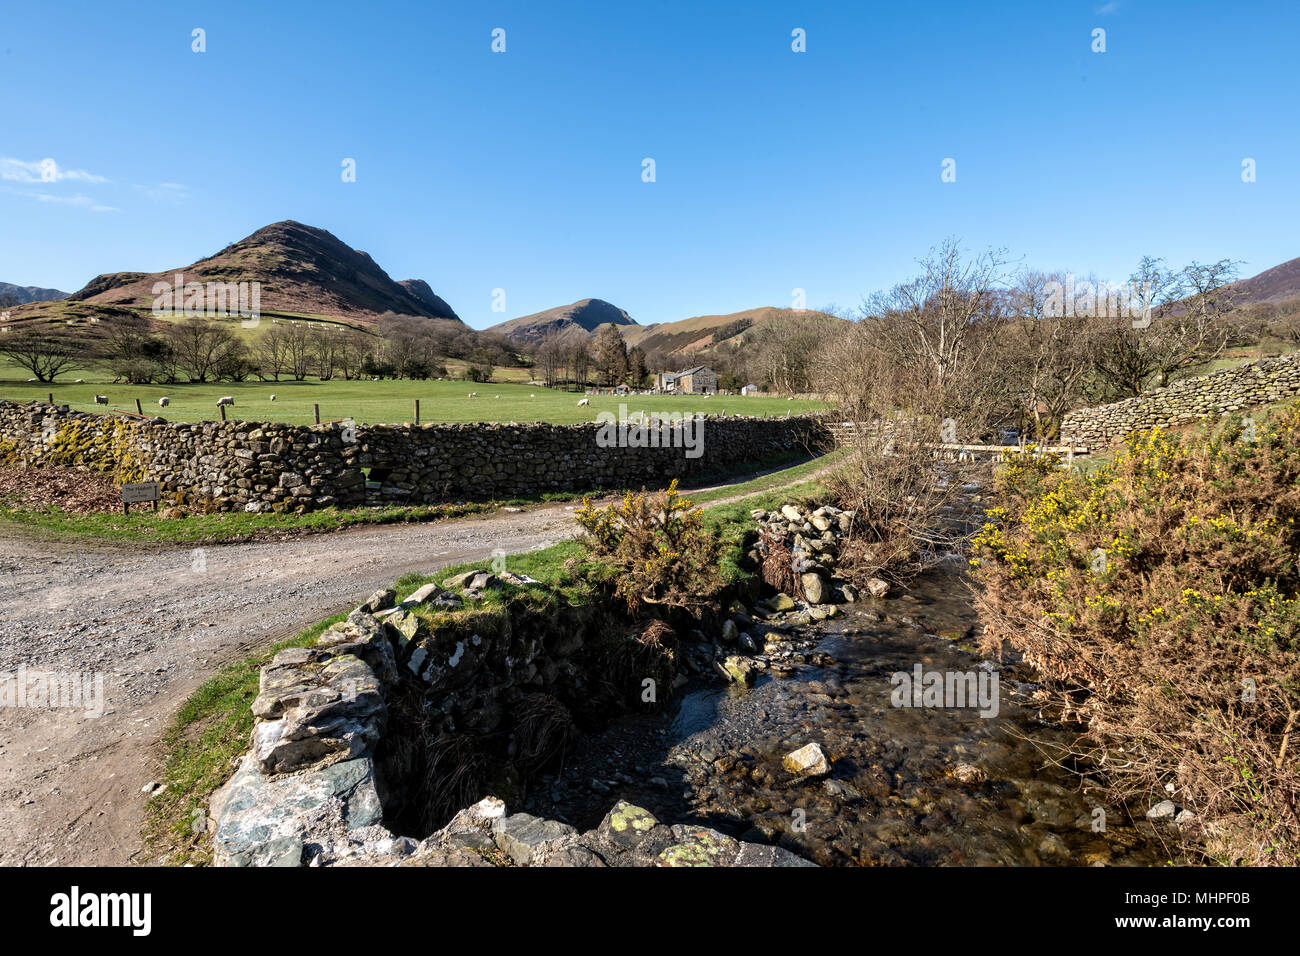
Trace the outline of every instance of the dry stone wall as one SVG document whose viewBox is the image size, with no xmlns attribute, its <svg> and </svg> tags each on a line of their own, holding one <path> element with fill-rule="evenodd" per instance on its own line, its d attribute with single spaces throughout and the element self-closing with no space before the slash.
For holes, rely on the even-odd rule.
<svg viewBox="0 0 1300 956">
<path fill-rule="evenodd" d="M 1225 415 L 1300 394 L 1300 354 L 1268 359 L 1183 380 L 1141 396 L 1116 403 L 1074 411 L 1064 418 L 1061 429 L 1063 443 L 1096 448 L 1117 444 L 1131 431 L 1185 424 L 1209 417 Z"/>
<path fill-rule="evenodd" d="M 666 425 L 654 436 L 631 425 L 466 424 L 374 425 L 339 423 L 309 426 L 238 421 L 187 423 L 157 419 L 131 420 L 72 411 L 65 406 L 0 401 L 0 458 L 36 465 L 70 465 L 112 472 L 125 481 L 160 481 L 167 501 L 208 502 L 220 510 L 275 511 L 341 506 L 442 503 L 454 500 L 522 497 L 545 493 L 635 487 L 728 472 L 825 441 L 824 427 L 816 417 L 762 418 L 705 416 L 689 424 Z"/>
</svg>

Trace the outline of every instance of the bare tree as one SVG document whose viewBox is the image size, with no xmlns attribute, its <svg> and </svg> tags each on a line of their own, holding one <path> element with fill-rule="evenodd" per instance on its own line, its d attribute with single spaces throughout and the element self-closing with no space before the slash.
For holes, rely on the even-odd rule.
<svg viewBox="0 0 1300 956">
<path fill-rule="evenodd" d="M 1064 286 L 1065 276 L 1026 270 L 1020 273 L 1008 296 L 1009 314 L 998 337 L 1000 349 L 992 364 L 1000 370 L 1008 388 L 1020 395 L 1022 416 L 1030 422 L 1033 435 L 1041 441 L 1056 436 L 1061 418 L 1082 400 L 1087 379 L 1092 370 L 1092 318 L 1047 307 L 1053 286 Z"/>
<path fill-rule="evenodd" d="M 259 364 L 260 374 L 264 377 L 269 377 L 278 382 L 282 374 L 286 374 L 290 369 L 289 349 L 287 328 L 276 323 L 267 326 L 258 339 L 255 353 Z"/>
<path fill-rule="evenodd" d="M 1230 336 L 1226 317 L 1233 307 L 1234 293 L 1225 287 L 1235 280 L 1235 265 L 1227 259 L 1207 266 L 1195 262 L 1177 273 L 1164 268 L 1159 259 L 1144 256 L 1129 281 L 1138 291 L 1141 316 L 1121 315 L 1100 317 L 1094 343 L 1095 389 L 1101 398 L 1124 398 L 1139 395 L 1149 387 L 1166 385 L 1174 373 L 1207 364 L 1222 352 Z"/>
<path fill-rule="evenodd" d="M 188 318 L 170 324 L 166 329 L 165 338 L 178 368 L 193 382 L 205 382 L 221 376 L 229 377 L 232 371 L 238 368 L 244 352 L 243 346 L 231 324 L 198 318 Z"/>
<path fill-rule="evenodd" d="M 0 332 L 0 353 L 31 373 L 39 382 L 52 382 L 60 373 L 85 367 L 89 357 L 86 351 L 86 344 L 73 334 L 49 325 L 25 326 L 6 332 Z"/>
<path fill-rule="evenodd" d="M 991 250 L 964 262 L 957 241 L 951 238 L 920 261 L 921 275 L 865 302 L 863 314 L 878 320 L 879 332 L 910 367 L 924 374 L 936 388 L 945 389 L 952 378 L 968 371 L 979 360 L 978 347 L 989 344 L 989 337 L 977 335 L 979 321 L 996 317 L 1001 307 L 1000 287 L 1003 283 L 1006 260 L 1004 250 Z"/>
</svg>

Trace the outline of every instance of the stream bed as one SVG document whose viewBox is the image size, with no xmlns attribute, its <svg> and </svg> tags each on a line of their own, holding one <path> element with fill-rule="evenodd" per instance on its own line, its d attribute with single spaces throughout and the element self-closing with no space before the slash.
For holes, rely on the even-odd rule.
<svg viewBox="0 0 1300 956">
<path fill-rule="evenodd" d="M 921 575 L 902 596 L 844 606 L 844 615 L 811 626 L 815 648 L 835 660 L 826 666 L 802 665 L 787 677 L 764 672 L 753 686 L 687 685 L 661 713 L 622 716 L 601 732 L 587 736 L 563 769 L 537 781 L 522 809 L 589 829 L 621 798 L 648 809 L 664 822 L 702 824 L 747 840 L 776 843 L 822 865 L 1156 865 L 1179 860 L 1175 835 L 1144 819 L 1131 820 L 1120 807 L 1108 806 L 1085 772 L 1069 772 L 1055 763 L 1056 747 L 1074 739 L 1070 731 L 1042 720 L 1015 668 L 984 661 L 969 642 L 976 621 L 964 577 L 956 561 Z M 914 674 L 919 663 L 923 673 L 985 674 L 998 673 L 996 714 L 971 706 L 895 706 L 897 674 Z M 809 743 L 819 744 L 831 761 L 830 774 L 817 778 L 798 776 L 782 767 L 782 756 Z"/>
</svg>

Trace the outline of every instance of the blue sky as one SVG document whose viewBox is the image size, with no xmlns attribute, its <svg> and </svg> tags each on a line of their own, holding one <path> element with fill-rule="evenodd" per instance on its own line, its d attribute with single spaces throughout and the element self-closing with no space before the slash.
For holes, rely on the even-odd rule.
<svg viewBox="0 0 1300 956">
<path fill-rule="evenodd" d="M 395 279 L 423 277 L 475 328 L 588 296 L 610 299 L 644 323 L 791 302 L 793 288 L 806 289 L 807 305 L 856 305 L 862 296 L 907 278 L 926 249 L 953 235 L 974 251 L 1001 245 L 1029 264 L 1122 280 L 1143 253 L 1177 264 L 1234 257 L 1246 276 L 1300 254 L 1300 126 L 1295 119 L 1300 3 L 1116 0 L 1112 2 L 862 3 L 691 2 L 583 3 L 50 3 L 6 4 L 0 41 L 0 281 L 75 290 L 100 271 L 173 269 L 206 255 L 270 222 L 291 218 L 322 227 L 371 254 Z M 192 29 L 205 29 L 207 53 L 192 53 Z M 506 53 L 491 52 L 492 29 L 506 30 Z M 356 183 L 341 181 L 342 159 L 356 159 Z M 1242 159 L 1256 160 L 1257 182 L 1242 183 Z M 493 289 L 506 290 L 506 314 L 491 312 Z M 56 160 L 55 182 L 41 181 L 39 162 Z M 806 53 L 791 51 L 793 29 L 806 30 Z M 1094 28 L 1106 30 L 1106 53 L 1092 53 Z M 643 158 L 656 160 L 656 182 L 642 182 Z M 956 160 L 956 182 L 940 181 L 945 158 Z"/>
</svg>

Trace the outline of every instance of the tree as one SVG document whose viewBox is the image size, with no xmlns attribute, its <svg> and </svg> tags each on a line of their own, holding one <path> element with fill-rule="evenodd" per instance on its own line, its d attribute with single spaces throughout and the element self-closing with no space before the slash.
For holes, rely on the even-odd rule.
<svg viewBox="0 0 1300 956">
<path fill-rule="evenodd" d="M 125 311 L 102 319 L 100 362 L 119 380 L 124 380 L 130 384 L 145 384 L 164 374 L 167 345 L 162 338 L 154 333 L 149 319 L 141 315 Z"/>
<path fill-rule="evenodd" d="M 1024 270 L 1007 296 L 1009 315 L 998 338 L 1001 346 L 991 365 L 1001 370 L 1007 385 L 1019 395 L 1022 416 L 1030 420 L 1034 436 L 1041 440 L 1054 437 L 1063 416 L 1081 401 L 1088 375 L 1092 372 L 1091 317 L 1047 309 L 1051 286 L 1064 286 L 1064 276 Z"/>
<path fill-rule="evenodd" d="M 256 354 L 259 364 L 259 371 L 263 378 L 269 377 L 278 382 L 281 374 L 286 374 L 290 368 L 288 337 L 287 328 L 276 323 L 267 326 L 257 341 Z"/>
<path fill-rule="evenodd" d="M 920 262 L 921 274 L 912 281 L 901 285 L 864 303 L 864 315 L 876 319 L 881 334 L 906 363 L 943 391 L 955 375 L 961 377 L 980 357 L 972 346 L 982 341 L 978 335 L 977 322 L 997 317 L 1000 304 L 999 287 L 1003 278 L 1005 251 L 994 249 L 964 262 L 956 239 L 949 239 Z"/>
<path fill-rule="evenodd" d="M 28 325 L 6 332 L 0 332 L 0 353 L 31 373 L 38 381 L 45 383 L 53 382 L 56 377 L 63 372 L 83 368 L 89 357 L 86 353 L 85 344 L 72 334 L 50 325 L 34 326 Z"/>
<path fill-rule="evenodd" d="M 606 324 L 599 327 L 594 340 L 594 362 L 605 384 L 610 385 L 620 382 L 626 377 L 628 370 L 628 357 L 626 345 L 617 327 L 612 324 Z"/>
<path fill-rule="evenodd" d="M 570 347 L 568 361 L 572 379 L 576 384 L 579 390 L 586 390 L 592 359 L 588 343 L 584 340 L 579 340 Z"/>
<path fill-rule="evenodd" d="M 1195 262 L 1176 273 L 1162 266 L 1162 260 L 1145 255 L 1129 280 L 1137 290 L 1142 315 L 1107 316 L 1098 319 L 1098 333 L 1094 340 L 1095 390 L 1105 399 L 1120 399 L 1140 395 L 1146 388 L 1166 385 L 1173 373 L 1208 363 L 1222 351 L 1230 337 L 1226 317 L 1233 307 L 1234 292 L 1226 287 L 1235 280 L 1235 265 L 1228 259 L 1206 266 Z"/>
<path fill-rule="evenodd" d="M 186 374 L 191 382 L 200 382 L 246 374 L 243 346 L 231 324 L 196 317 L 185 319 L 169 324 L 164 335 L 177 367 Z"/>
<path fill-rule="evenodd" d="M 555 387 L 560 378 L 568 356 L 568 352 L 559 333 L 551 330 L 537 347 L 536 358 L 537 364 L 541 371 L 543 379 L 547 387 Z"/>
<path fill-rule="evenodd" d="M 644 386 L 649 373 L 644 352 L 638 347 L 633 346 L 627 353 L 628 372 L 627 377 L 628 384 L 638 388 Z"/>
</svg>

